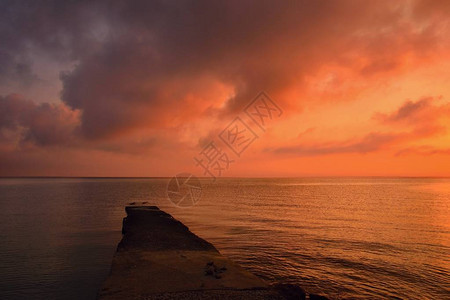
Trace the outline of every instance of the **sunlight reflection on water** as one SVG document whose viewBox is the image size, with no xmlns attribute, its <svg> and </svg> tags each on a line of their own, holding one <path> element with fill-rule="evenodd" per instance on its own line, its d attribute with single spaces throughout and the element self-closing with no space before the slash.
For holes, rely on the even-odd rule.
<svg viewBox="0 0 450 300">
<path fill-rule="evenodd" d="M 449 295 L 450 275 L 449 246 L 450 226 L 450 179 L 355 178 L 241 179 L 223 178 L 213 184 L 202 180 L 204 194 L 197 206 L 184 209 L 176 208 L 163 196 L 168 179 L 0 179 L 0 236 L 2 243 L 0 250 L 0 299 L 46 298 L 71 299 L 95 299 L 96 291 L 109 270 L 112 257 L 119 239 L 125 204 L 132 202 L 146 202 L 158 205 L 186 224 L 195 233 L 213 243 L 220 251 L 268 281 L 282 280 L 298 283 L 310 291 L 352 299 L 398 297 L 412 299 L 443 299 Z"/>
</svg>

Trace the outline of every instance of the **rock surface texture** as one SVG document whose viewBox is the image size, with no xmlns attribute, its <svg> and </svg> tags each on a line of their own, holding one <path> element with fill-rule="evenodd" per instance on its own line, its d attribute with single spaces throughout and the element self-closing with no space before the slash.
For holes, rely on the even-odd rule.
<svg viewBox="0 0 450 300">
<path fill-rule="evenodd" d="M 289 285 L 280 285 L 270 286 L 262 280 L 221 255 L 213 245 L 192 233 L 186 226 L 155 206 L 126 206 L 127 217 L 123 220 L 123 236 L 113 260 L 110 274 L 104 283 L 98 295 L 98 299 L 106 300 L 113 299 L 305 299 L 305 293 L 300 287 Z"/>
</svg>

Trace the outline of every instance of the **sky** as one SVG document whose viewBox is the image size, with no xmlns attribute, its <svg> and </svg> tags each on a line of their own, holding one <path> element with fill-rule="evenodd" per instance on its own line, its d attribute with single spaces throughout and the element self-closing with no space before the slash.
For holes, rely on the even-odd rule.
<svg viewBox="0 0 450 300">
<path fill-rule="evenodd" d="M 0 176 L 173 176 L 184 172 L 213 178 L 235 176 L 250 177 L 307 176 L 450 176 L 450 1 L 355 1 L 115 1 L 16 1 L 0 0 Z"/>
</svg>

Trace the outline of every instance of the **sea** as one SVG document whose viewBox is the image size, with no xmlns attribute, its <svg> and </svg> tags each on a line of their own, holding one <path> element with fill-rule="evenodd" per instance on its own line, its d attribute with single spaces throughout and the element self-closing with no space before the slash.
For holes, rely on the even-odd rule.
<svg viewBox="0 0 450 300">
<path fill-rule="evenodd" d="M 269 282 L 285 282 L 298 284 L 308 292 L 321 294 L 333 299 L 450 299 L 450 178 L 407 178 L 359 177 L 355 178 L 220 178 L 214 181 L 204 178 L 199 179 L 202 194 L 189 206 L 177 206 L 166 193 L 171 178 L 0 178 L 0 299 L 95 299 L 99 288 L 109 272 L 112 259 L 121 236 L 122 219 L 126 216 L 124 207 L 131 203 L 138 205 L 156 205 L 187 225 L 194 233 L 214 244 L 219 251 L 253 273 Z"/>
</svg>

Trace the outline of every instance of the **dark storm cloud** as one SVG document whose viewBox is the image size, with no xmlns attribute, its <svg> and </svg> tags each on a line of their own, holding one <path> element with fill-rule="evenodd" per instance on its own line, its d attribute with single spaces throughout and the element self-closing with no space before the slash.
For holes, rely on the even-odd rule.
<svg viewBox="0 0 450 300">
<path fill-rule="evenodd" d="M 115 2 L 108 8 L 110 35 L 101 49 L 90 57 L 83 59 L 75 70 L 62 76 L 64 87 L 62 98 L 70 107 L 83 109 L 83 129 L 86 135 L 97 137 L 115 133 L 127 127 L 160 124 L 170 120 L 175 106 L 188 109 L 183 101 L 183 95 L 192 94 L 201 97 L 206 86 L 193 86 L 193 81 L 201 81 L 205 77 L 212 77 L 234 87 L 235 95 L 228 100 L 225 112 L 241 109 L 243 101 L 249 101 L 262 87 L 274 93 L 291 84 L 295 74 L 300 75 L 307 66 L 315 63 L 307 56 L 306 46 L 312 38 L 312 30 L 317 34 L 327 34 L 327 27 L 336 21 L 335 12 L 342 9 L 334 3 L 323 7 L 321 2 L 309 2 L 291 5 L 268 2 L 248 3 L 232 2 L 186 1 L 182 2 L 160 1 L 152 2 L 138 1 L 131 4 Z M 320 14 L 331 18 L 322 17 L 322 24 L 318 25 L 316 20 Z"/>
<path fill-rule="evenodd" d="M 184 96 L 190 94 L 202 98 L 205 87 L 192 86 L 192 82 L 200 82 L 206 77 L 214 78 L 233 87 L 234 92 L 222 109 L 223 114 L 237 111 L 259 91 L 263 89 L 276 97 L 293 87 L 298 88 L 303 84 L 302 78 L 322 65 L 332 62 L 346 64 L 353 56 L 378 54 L 361 66 L 362 76 L 391 71 L 401 64 L 394 61 L 406 48 L 421 51 L 433 45 L 434 35 L 414 31 L 400 22 L 403 11 L 400 6 L 386 2 L 370 2 L 360 6 L 351 1 L 308 1 L 286 2 L 264 1 L 225 1 L 221 2 L 201 1 L 136 1 L 128 2 L 110 1 L 105 12 L 109 33 L 103 44 L 91 55 L 83 57 L 76 68 L 62 76 L 64 87 L 61 99 L 71 107 L 83 110 L 82 129 L 85 135 L 95 138 L 113 135 L 135 127 L 150 126 L 166 126 L 177 112 L 174 107 L 182 111 L 188 109 Z M 295 106 L 297 100 L 279 96 L 277 100 L 286 106 Z M 389 29 L 387 34 L 374 30 L 387 24 Z M 192 117 L 202 113 L 201 104 L 198 111 Z M 390 46 L 390 52 L 382 51 Z M 349 51 L 349 44 L 354 47 Z"/>
<path fill-rule="evenodd" d="M 322 66 L 332 63 L 359 69 L 360 76 L 372 76 L 401 68 L 400 56 L 407 52 L 423 55 L 436 44 L 436 33 L 431 25 L 423 26 L 422 30 L 417 30 L 405 21 L 405 6 L 387 1 L 370 1 L 360 5 L 353 1 L 297 1 L 293 2 L 261 1 L 103 1 L 0 1 L 0 80 L 11 79 L 30 81 L 34 79 L 32 55 L 34 50 L 50 55 L 52 59 L 75 63 L 75 67 L 60 74 L 63 85 L 61 98 L 69 107 L 81 111 L 81 130 L 84 136 L 93 139 L 107 138 L 125 133 L 138 128 L 165 128 L 189 121 L 205 114 L 218 102 L 225 102 L 218 115 L 226 115 L 238 111 L 261 90 L 267 91 L 284 107 L 297 107 L 299 100 L 289 98 L 284 92 L 302 87 L 304 77 Z M 215 81 L 228 86 L 234 91 L 225 99 L 209 98 L 211 85 Z M 201 99 L 193 105 L 187 98 Z M 359 66 L 355 66 L 354 61 L 365 61 Z M 427 5 L 427 10 L 432 12 L 434 8 Z"/>
<path fill-rule="evenodd" d="M 223 129 L 222 124 L 234 116 L 263 89 L 284 109 L 283 122 L 297 116 L 300 123 L 301 117 L 319 101 L 352 101 L 361 89 L 378 91 L 424 66 L 436 67 L 442 58 L 447 59 L 449 43 L 448 25 L 449 3 L 444 1 L 358 1 L 348 0 L 250 1 L 114 0 L 79 1 L 41 0 L 0 0 L 0 86 L 2 95 L 27 93 L 27 97 L 12 95 L 0 97 L 0 174 L 76 174 L 91 175 L 93 170 L 110 177 L 113 164 L 120 170 L 144 170 L 139 159 L 130 169 L 131 157 L 149 157 L 148 169 L 157 174 L 159 170 L 152 165 L 161 163 L 160 170 L 192 159 L 186 157 L 197 139 L 202 146 Z M 442 116 L 443 106 L 435 105 L 429 99 L 406 103 L 396 111 L 376 116 L 375 128 L 340 141 L 314 140 L 315 145 L 274 143 L 271 152 L 298 155 L 321 155 L 345 153 L 370 153 L 442 132 L 441 123 L 426 121 Z M 33 82 L 51 81 L 49 90 L 61 87 L 60 99 L 47 99 L 55 104 L 33 102 L 46 100 L 33 90 Z M 369 111 L 378 94 L 365 100 Z M 56 95 L 55 91 L 44 90 L 45 97 Z M 401 87 L 407 89 L 415 83 L 403 83 Z M 320 128 L 321 124 L 304 124 L 313 128 Z M 59 71 L 61 81 L 52 82 Z M 99 159 L 103 159 L 103 168 L 97 166 Z M 290 128 L 282 128 L 288 137 Z M 86 166 L 75 171 L 77 164 Z"/>
<path fill-rule="evenodd" d="M 4 97 L 0 96 L 0 143 L 12 139 L 17 140 L 21 143 L 30 143 L 43 146 L 67 144 L 70 140 L 75 138 L 78 124 L 79 124 L 77 114 L 63 105 L 49 104 L 48 103 L 38 104 L 26 99 L 19 95 L 11 95 Z"/>
<path fill-rule="evenodd" d="M 102 8 L 102 2 L 95 3 L 91 1 L 15 1 L 1 0 L 0 8 L 0 83 L 19 82 L 26 85 L 33 83 L 38 77 L 33 70 L 33 54 L 38 53 L 50 56 L 52 60 L 61 61 L 69 61 L 78 59 L 85 53 L 92 48 L 96 40 L 93 34 L 102 19 L 96 16 Z"/>
</svg>

